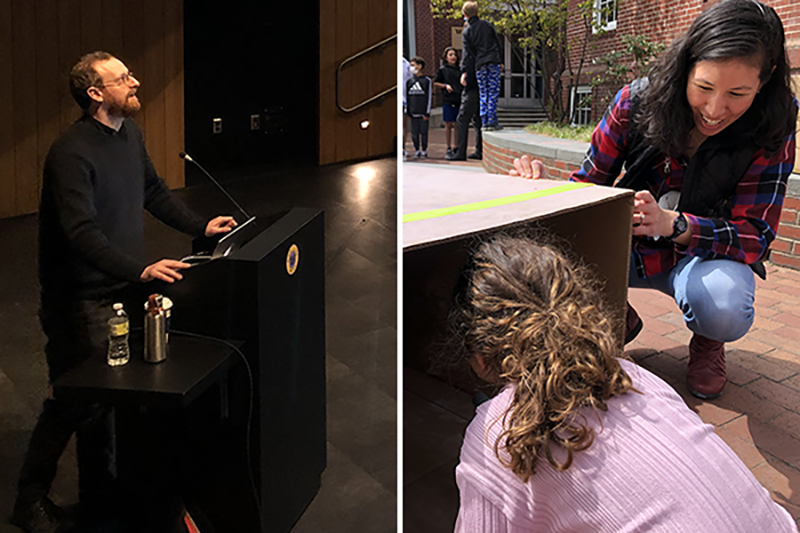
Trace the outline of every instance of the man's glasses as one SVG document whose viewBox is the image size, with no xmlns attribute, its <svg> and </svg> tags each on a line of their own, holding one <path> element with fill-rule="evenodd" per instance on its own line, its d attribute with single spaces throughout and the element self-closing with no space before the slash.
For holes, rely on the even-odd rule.
<svg viewBox="0 0 800 533">
<path fill-rule="evenodd" d="M 121 75 L 118 79 L 104 84 L 100 87 L 116 86 L 125 84 L 126 85 L 130 85 L 131 81 L 135 79 L 132 71 L 128 71 L 128 72 Z"/>
</svg>

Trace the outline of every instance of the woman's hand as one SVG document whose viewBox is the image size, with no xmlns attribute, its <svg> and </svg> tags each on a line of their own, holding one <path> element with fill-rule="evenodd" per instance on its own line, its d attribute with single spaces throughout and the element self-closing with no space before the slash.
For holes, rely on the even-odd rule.
<svg viewBox="0 0 800 533">
<path fill-rule="evenodd" d="M 673 222 L 679 213 L 662 209 L 649 191 L 640 191 L 635 194 L 634 209 L 632 220 L 633 228 L 631 233 L 635 236 L 662 237 L 670 237 L 673 232 Z"/>
<path fill-rule="evenodd" d="M 547 171 L 541 160 L 534 160 L 531 156 L 527 154 L 513 160 L 514 168 L 509 173 L 509 175 L 522 177 L 526 179 L 548 179 Z"/>
</svg>

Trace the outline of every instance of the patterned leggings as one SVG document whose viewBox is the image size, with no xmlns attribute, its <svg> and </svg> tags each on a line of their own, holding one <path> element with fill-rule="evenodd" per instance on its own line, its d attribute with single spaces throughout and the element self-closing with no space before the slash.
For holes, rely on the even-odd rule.
<svg viewBox="0 0 800 533">
<path fill-rule="evenodd" d="M 483 125 L 497 125 L 498 122 L 496 113 L 497 107 L 497 102 L 500 91 L 500 82 L 501 66 L 497 63 L 484 66 L 477 70 L 476 74 L 480 97 L 480 114 Z"/>
</svg>

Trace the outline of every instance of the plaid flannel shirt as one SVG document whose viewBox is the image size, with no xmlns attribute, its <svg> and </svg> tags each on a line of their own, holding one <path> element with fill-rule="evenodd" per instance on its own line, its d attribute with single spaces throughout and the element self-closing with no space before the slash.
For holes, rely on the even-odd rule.
<svg viewBox="0 0 800 533">
<path fill-rule="evenodd" d="M 632 254 L 639 277 L 646 278 L 669 270 L 686 255 L 708 258 L 727 258 L 749 264 L 765 258 L 770 244 L 775 238 L 789 176 L 793 170 L 795 157 L 795 137 L 793 132 L 777 152 L 769 156 L 761 148 L 754 152 L 751 165 L 738 184 L 731 200 L 732 215 L 730 219 L 699 217 L 685 212 L 692 238 L 687 246 L 677 245 L 666 239 L 656 239 L 633 236 Z M 627 142 L 630 112 L 630 93 L 627 85 L 618 92 L 592 135 L 591 143 L 581 168 L 572 173 L 570 180 L 611 186 L 620 175 L 627 152 Z M 688 161 L 665 155 L 657 159 L 649 175 L 648 188 L 657 200 L 667 192 L 673 190 L 680 191 Z"/>
</svg>

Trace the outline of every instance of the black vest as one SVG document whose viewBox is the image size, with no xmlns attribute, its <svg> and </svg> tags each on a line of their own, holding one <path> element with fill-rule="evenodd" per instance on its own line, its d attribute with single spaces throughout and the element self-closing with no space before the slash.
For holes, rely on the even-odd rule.
<svg viewBox="0 0 800 533">
<path fill-rule="evenodd" d="M 730 218 L 732 214 L 730 203 L 739 182 L 751 165 L 753 155 L 758 148 L 754 140 L 754 134 L 758 121 L 757 112 L 752 106 L 745 114 L 718 134 L 708 138 L 704 141 L 690 160 L 682 181 L 678 211 L 702 217 Z M 637 190 L 647 190 L 648 177 L 656 161 L 663 153 L 657 148 L 646 144 L 637 128 L 636 117 L 642 93 L 648 86 L 648 78 L 639 78 L 630 84 L 630 114 L 627 151 L 625 163 L 626 173 L 615 186 Z M 760 261 L 750 267 L 761 277 L 765 279 L 764 268 Z"/>
</svg>

